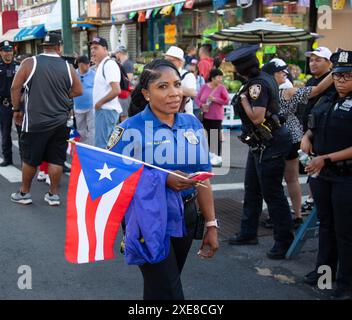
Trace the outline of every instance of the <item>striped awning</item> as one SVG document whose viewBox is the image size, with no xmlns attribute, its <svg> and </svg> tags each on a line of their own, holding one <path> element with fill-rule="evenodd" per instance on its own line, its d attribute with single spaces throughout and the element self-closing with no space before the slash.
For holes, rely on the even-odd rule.
<svg viewBox="0 0 352 320">
<path fill-rule="evenodd" d="M 128 1 L 128 0 L 124 1 L 118 0 L 113 0 L 111 4 L 111 11 L 112 15 L 132 12 L 143 11 L 150 9 L 152 9 L 185 2 L 187 0 L 132 0 Z"/>
<path fill-rule="evenodd" d="M 11 29 L 9 30 L 4 34 L 0 36 L 0 42 L 7 40 L 13 42 L 14 42 L 14 39 L 17 34 L 18 34 L 21 29 Z"/>
<path fill-rule="evenodd" d="M 217 41 L 230 41 L 248 43 L 290 43 L 315 39 L 320 37 L 318 34 L 312 33 L 303 29 L 300 29 L 277 23 L 275 23 L 268 19 L 264 18 L 256 18 L 253 22 L 239 25 L 234 27 L 227 28 L 208 36 L 209 39 Z"/>
</svg>

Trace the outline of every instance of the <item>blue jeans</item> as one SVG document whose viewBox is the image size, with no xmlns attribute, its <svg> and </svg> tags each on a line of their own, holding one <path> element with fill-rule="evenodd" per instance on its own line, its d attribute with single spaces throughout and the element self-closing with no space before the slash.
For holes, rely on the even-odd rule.
<svg viewBox="0 0 352 320">
<path fill-rule="evenodd" d="M 95 113 L 95 146 L 98 147 L 103 148 L 105 149 L 108 143 L 109 138 L 115 126 L 118 122 L 119 117 L 119 113 L 117 111 L 113 110 L 98 109 Z"/>
</svg>

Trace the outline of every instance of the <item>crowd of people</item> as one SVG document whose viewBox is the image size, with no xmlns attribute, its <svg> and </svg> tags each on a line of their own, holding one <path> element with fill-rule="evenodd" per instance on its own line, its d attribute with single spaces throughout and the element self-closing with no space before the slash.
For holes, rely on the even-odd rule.
<svg viewBox="0 0 352 320">
<path fill-rule="evenodd" d="M 222 60 L 212 58 L 212 46 L 206 43 L 198 49 L 190 45 L 185 52 L 180 48 L 172 45 L 166 52 L 163 59 L 156 59 L 145 66 L 137 84 L 133 84 L 133 64 L 125 47 L 119 46 L 112 54 L 105 39 L 97 36 L 90 43 L 90 56 L 79 56 L 76 60 L 76 69 L 61 57 L 62 38 L 60 34 L 49 32 L 42 43 L 43 54 L 24 59 L 20 65 L 13 60 L 13 46 L 8 40 L 0 43 L 1 57 L 0 70 L 7 70 L 8 81 L 0 77 L 0 109 L 3 161 L 0 166 L 12 165 L 11 138 L 12 116 L 18 129 L 22 167 L 22 184 L 20 190 L 11 195 L 11 201 L 23 204 L 33 203 L 29 188 L 39 166 L 43 172 L 37 178 L 45 181 L 47 172 L 50 184 L 49 189 L 43 198 L 51 205 L 60 205 L 58 188 L 64 165 L 69 134 L 68 120 L 74 115 L 75 125 L 83 143 L 121 153 L 126 152 L 126 144 L 132 143 L 133 148 L 128 148 L 128 155 L 177 173 L 166 177 L 166 187 L 181 193 L 185 209 L 185 229 L 182 237 L 172 237 L 168 257 L 161 262 L 144 264 L 140 267 L 144 280 L 144 299 L 184 299 L 180 276 L 197 227 L 199 206 L 205 220 L 205 229 L 199 254 L 204 257 L 212 257 L 218 248 L 217 231 L 218 227 L 210 181 L 200 183 L 190 178 L 189 174 L 199 171 L 211 171 L 212 166 L 222 166 L 222 124 L 224 117 L 224 106 L 230 104 L 230 96 L 223 83 Z M 319 235 L 319 249 L 316 269 L 308 274 L 303 281 L 315 286 L 319 278 L 318 268 L 322 265 L 330 265 L 337 283 L 334 297 L 340 299 L 352 299 L 352 203 L 349 194 L 352 187 L 352 51 L 341 50 L 335 53 L 323 47 L 307 52 L 312 78 L 304 88 L 295 88 L 286 62 L 276 57 L 261 68 L 256 53 L 258 45 L 245 45 L 231 52 L 226 58 L 235 67 L 235 73 L 245 80 L 244 86 L 231 102 L 242 121 L 241 141 L 249 146 L 245 175 L 245 191 L 240 233 L 229 239 L 229 245 L 258 245 L 257 235 L 263 200 L 268 204 L 269 219 L 265 221 L 265 226 L 273 228 L 274 245 L 267 253 L 269 259 L 284 259 L 295 237 L 294 230 L 303 223 L 302 212 L 315 204 L 320 222 Z M 311 198 L 303 206 L 299 180 L 299 148 L 312 157 L 305 169 L 311 189 Z M 160 160 L 159 145 L 176 145 L 171 162 Z M 147 134 L 151 122 L 153 127 L 163 130 L 162 138 Z M 291 218 L 291 210 L 284 191 L 283 180 L 286 181 L 294 215 Z M 140 131 L 139 139 L 134 139 L 130 133 L 130 129 Z M 187 147 L 195 147 L 192 154 Z"/>
</svg>

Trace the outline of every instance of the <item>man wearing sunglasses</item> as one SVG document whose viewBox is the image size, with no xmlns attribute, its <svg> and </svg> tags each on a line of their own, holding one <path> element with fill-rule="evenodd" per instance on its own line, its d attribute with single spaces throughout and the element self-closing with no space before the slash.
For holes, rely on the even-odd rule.
<svg viewBox="0 0 352 320">
<path fill-rule="evenodd" d="M 321 98 L 313 110 L 309 125 L 309 129 L 303 138 L 301 144 L 301 149 L 308 153 L 316 155 L 306 168 L 308 175 L 314 176 L 318 174 L 317 178 L 312 177 L 309 181 L 316 207 L 320 223 L 319 234 L 319 248 L 316 269 L 312 272 L 317 274 L 319 280 L 318 270 L 321 265 L 328 265 L 332 272 L 332 280 L 336 277 L 336 288 L 332 295 L 335 299 L 346 300 L 352 300 L 352 199 L 351 195 L 352 185 L 352 51 L 340 50 L 332 55 L 330 60 L 333 64 L 332 75 L 337 94 L 333 96 L 328 95 Z"/>
</svg>

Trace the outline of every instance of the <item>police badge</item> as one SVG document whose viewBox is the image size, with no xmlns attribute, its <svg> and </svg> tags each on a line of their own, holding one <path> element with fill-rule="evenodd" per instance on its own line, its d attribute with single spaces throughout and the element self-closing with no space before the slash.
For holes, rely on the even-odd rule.
<svg viewBox="0 0 352 320">
<path fill-rule="evenodd" d="M 252 99 L 255 100 L 260 96 L 261 90 L 262 89 L 260 84 L 256 84 L 249 87 L 249 94 Z"/>
<path fill-rule="evenodd" d="M 197 137 L 193 131 L 187 131 L 183 133 L 184 136 L 187 140 L 189 144 L 195 145 L 199 144 L 199 141 Z"/>
<path fill-rule="evenodd" d="M 107 145 L 107 149 L 109 150 L 111 149 L 118 143 L 122 136 L 125 129 L 119 126 L 115 126 L 115 127 L 110 137 Z"/>
</svg>

